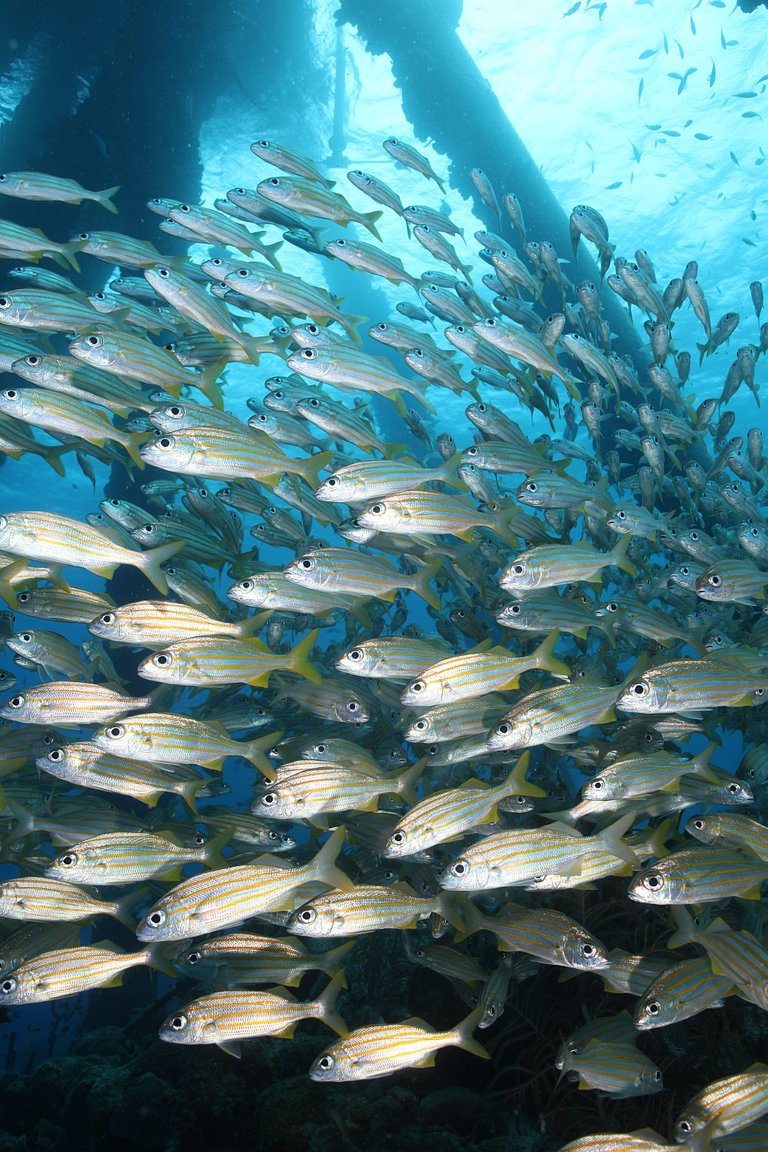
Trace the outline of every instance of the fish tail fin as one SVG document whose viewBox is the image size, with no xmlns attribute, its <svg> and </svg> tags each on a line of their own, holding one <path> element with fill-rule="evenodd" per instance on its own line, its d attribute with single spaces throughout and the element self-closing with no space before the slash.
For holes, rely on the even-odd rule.
<svg viewBox="0 0 768 1152">
<path fill-rule="evenodd" d="M 214 836 L 204 845 L 203 854 L 205 862 L 209 867 L 217 869 L 226 866 L 227 862 L 222 854 L 222 850 L 230 840 L 233 834 L 231 829 L 225 829 Z"/>
<path fill-rule="evenodd" d="M 699 352 L 700 357 L 699 362 L 699 366 L 700 368 L 706 355 L 710 354 L 711 349 L 709 341 L 702 343 L 697 342 L 696 346 Z"/>
<path fill-rule="evenodd" d="M 113 914 L 117 920 L 127 928 L 131 932 L 136 933 L 137 922 L 133 914 L 132 910 L 137 901 L 137 894 L 136 890 L 132 890 L 114 903 Z"/>
<path fill-rule="evenodd" d="M 352 342 L 358 347 L 362 347 L 362 338 L 358 328 L 368 321 L 368 317 L 362 315 L 342 314 L 342 318 L 340 322 Z"/>
<path fill-rule="evenodd" d="M 536 649 L 533 654 L 537 661 L 537 666 L 556 676 L 566 678 L 570 676 L 571 670 L 564 662 L 553 656 L 554 649 L 559 639 L 559 632 L 556 628 L 548 635 Z"/>
<path fill-rule="evenodd" d="M 349 953 L 357 944 L 357 940 L 353 939 L 322 954 L 322 969 L 328 976 L 334 976 L 338 973 L 341 977 L 342 987 L 346 988 L 348 986 L 344 970 L 341 966 L 342 962 Z"/>
<path fill-rule="evenodd" d="M 15 823 L 5 839 L 10 843 L 25 838 L 33 829 L 33 817 L 30 812 L 11 797 L 6 797 L 5 807 L 14 817 Z"/>
<path fill-rule="evenodd" d="M 346 832 L 343 826 L 336 829 L 315 855 L 311 865 L 315 879 L 322 881 L 331 887 L 349 890 L 354 887 L 354 883 L 346 873 L 338 867 L 336 861 L 346 840 Z"/>
<path fill-rule="evenodd" d="M 284 735 L 283 731 L 277 731 L 252 739 L 243 745 L 243 755 L 251 763 L 268 779 L 273 780 L 276 774 L 265 754 L 273 749 Z"/>
<path fill-rule="evenodd" d="M 399 794 L 410 806 L 413 806 L 419 801 L 414 786 L 421 776 L 427 763 L 428 757 L 423 757 L 404 772 L 399 775 L 399 786 L 398 790 Z"/>
<path fill-rule="evenodd" d="M 669 837 L 675 822 L 671 819 L 667 819 L 654 830 L 647 843 L 651 856 L 661 857 L 666 854 L 666 841 Z"/>
<path fill-rule="evenodd" d="M 349 1030 L 345 1022 L 336 1010 L 336 1002 L 339 995 L 346 986 L 346 982 L 343 970 L 338 970 L 316 1001 L 319 1011 L 320 1019 L 337 1033 L 342 1038 L 349 1036 Z"/>
<path fill-rule="evenodd" d="M 46 452 L 44 458 L 49 465 L 58 475 L 63 477 L 66 471 L 65 466 L 61 458 L 64 453 L 72 449 L 72 444 L 61 444 L 63 445 L 51 446 Z"/>
<path fill-rule="evenodd" d="M 432 607 L 439 611 L 441 604 L 438 594 L 429 586 L 429 582 L 441 571 L 443 561 L 441 557 L 433 557 L 419 572 L 414 579 L 413 590 Z"/>
<path fill-rule="evenodd" d="M 220 362 L 210 368 L 203 370 L 198 376 L 191 378 L 190 382 L 197 387 L 215 408 L 223 410 L 224 400 L 222 391 L 217 382 L 217 378 L 221 371 Z M 243 337 L 244 341 L 251 338 Z"/>
<path fill-rule="evenodd" d="M 512 770 L 503 783 L 504 795 L 529 795 L 535 797 L 542 797 L 546 796 L 546 791 L 538 786 L 527 781 L 526 776 L 530 761 L 530 753 L 527 749 L 517 760 Z"/>
<path fill-rule="evenodd" d="M 377 221 L 383 216 L 383 210 L 377 210 L 361 214 L 365 227 L 381 242 L 382 238 L 376 226 Z"/>
<path fill-rule="evenodd" d="M 178 792 L 196 819 L 197 817 L 196 794 L 210 782 L 210 778 L 200 779 L 194 779 L 185 783 Z"/>
<path fill-rule="evenodd" d="M 118 209 L 112 201 L 112 199 L 120 189 L 120 186 L 115 186 L 101 191 L 94 197 L 105 209 L 114 214 L 118 214 Z"/>
<path fill-rule="evenodd" d="M 146 440 L 146 433 L 140 432 L 127 435 L 121 442 L 126 452 L 138 469 L 143 470 L 145 466 L 145 462 L 141 456 L 139 451 L 141 444 Z"/>
<path fill-rule="evenodd" d="M 316 684 L 321 682 L 322 677 L 314 665 L 310 663 L 309 658 L 320 630 L 314 629 L 289 652 L 289 667 L 291 671 Z"/>
<path fill-rule="evenodd" d="M 156 588 L 163 595 L 167 595 L 168 591 L 167 580 L 161 566 L 182 550 L 185 545 L 185 541 L 173 541 L 166 544 L 150 549 L 143 553 L 137 553 L 137 565 Z"/>
<path fill-rule="evenodd" d="M 156 942 L 148 945 L 145 951 L 146 958 L 144 962 L 145 964 L 173 980 L 177 980 L 179 976 L 178 972 L 171 962 L 166 953 L 167 945 L 163 942 Z"/>
<path fill-rule="evenodd" d="M 673 905 L 671 910 L 676 929 L 667 941 L 666 947 L 674 949 L 695 941 L 696 929 L 695 922 L 689 911 L 683 905 L 677 906 Z"/>
<path fill-rule="evenodd" d="M 275 254 L 283 245 L 283 241 L 279 241 L 272 244 L 266 244 L 260 247 L 261 254 L 264 255 L 267 260 L 278 272 L 282 272 L 282 267 Z"/>
<path fill-rule="evenodd" d="M 637 857 L 633 850 L 621 839 L 635 821 L 637 816 L 634 810 L 625 814 L 598 834 L 599 838 L 607 849 L 612 854 L 632 865 L 637 866 L 639 862 Z"/>
<path fill-rule="evenodd" d="M 626 572 L 631 576 L 637 576 L 637 569 L 627 555 L 628 549 L 632 539 L 631 535 L 625 534 L 619 541 L 610 554 L 613 562 L 615 566 Z"/>
<path fill-rule="evenodd" d="M 325 469 L 328 465 L 333 457 L 333 453 L 329 451 L 317 453 L 299 462 L 301 466 L 299 473 L 313 489 L 317 488 L 320 482 L 319 477 L 319 472 Z"/>
<path fill-rule="evenodd" d="M 482 1019 L 485 1011 L 484 1006 L 479 1005 L 453 1029 L 453 1034 L 456 1038 L 456 1045 L 483 1059 L 491 1059 L 491 1053 L 473 1037 L 473 1033 Z"/>
<path fill-rule="evenodd" d="M 433 176 L 435 180 L 442 193 L 445 195 L 447 190 L 444 180 L 436 175 Z"/>
<path fill-rule="evenodd" d="M 718 746 L 715 742 L 712 742 L 694 757 L 691 763 L 691 771 L 696 774 L 713 783 L 717 783 L 719 778 L 715 772 L 709 766 L 712 755 Z"/>
<path fill-rule="evenodd" d="M 27 561 L 21 558 L 5 565 L 0 570 L 0 598 L 12 608 L 17 606 L 17 599 L 12 582 L 14 577 L 22 572 L 27 567 Z"/>
<path fill-rule="evenodd" d="M 75 272 L 80 273 L 80 268 L 75 255 L 82 250 L 87 242 L 78 240 L 69 242 L 61 246 L 61 253 L 66 262 Z"/>
</svg>

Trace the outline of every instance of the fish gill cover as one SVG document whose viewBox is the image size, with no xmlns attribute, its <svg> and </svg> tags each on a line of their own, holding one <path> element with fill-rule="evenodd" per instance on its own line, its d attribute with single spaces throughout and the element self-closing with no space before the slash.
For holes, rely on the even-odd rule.
<svg viewBox="0 0 768 1152">
<path fill-rule="evenodd" d="M 330 159 L 287 130 L 296 108 L 261 115 L 257 135 L 229 92 L 205 127 L 202 202 L 154 198 L 146 205 L 158 230 L 122 230 L 124 188 L 82 185 L 75 152 L 70 171 L 0 174 L 0 589 L 5 657 L 1 684 L 0 1008 L 8 1065 L 3 1079 L 3 1147 L 392 1147 L 647 1152 L 673 1146 L 694 1150 L 765 1148 L 768 1061 L 763 882 L 768 877 L 763 706 L 768 691 L 766 465 L 760 401 L 768 344 L 745 182 L 761 175 L 758 122 L 766 77 L 740 76 L 743 91 L 722 90 L 740 46 L 717 1 L 620 21 L 609 4 L 550 5 L 566 33 L 537 42 L 598 46 L 603 27 L 630 45 L 634 101 L 666 91 L 664 123 L 653 120 L 622 164 L 579 133 L 550 179 L 520 167 L 517 183 L 498 183 L 495 153 L 466 168 L 425 147 L 395 110 L 382 55 L 366 56 L 360 40 L 347 41 L 383 100 L 348 109 Z M 738 116 L 733 193 L 722 188 L 722 146 L 696 195 L 745 227 L 724 241 L 677 213 L 659 184 L 681 170 L 662 160 L 705 145 Z M 435 44 L 464 61 L 471 39 L 548 177 L 554 135 L 535 130 L 543 102 L 504 94 L 484 11 L 433 13 Z M 415 45 L 358 4 L 345 5 L 371 52 L 389 55 L 405 106 L 419 101 L 404 65 Z M 676 126 L 692 92 L 718 103 L 718 128 Z M 78 224 L 57 233 L 44 224 L 52 206 Z M 317 6 L 318 43 L 332 34 L 331 9 Z M 542 20 L 521 14 L 520 35 L 533 37 Z M 583 108 L 601 86 L 576 85 Z"/>
</svg>

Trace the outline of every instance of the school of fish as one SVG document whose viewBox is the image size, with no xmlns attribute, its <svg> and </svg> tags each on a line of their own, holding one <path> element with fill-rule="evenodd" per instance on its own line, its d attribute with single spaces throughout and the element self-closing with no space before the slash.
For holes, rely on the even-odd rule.
<svg viewBox="0 0 768 1152">
<path fill-rule="evenodd" d="M 214 1044 L 237 1056 L 244 1040 L 291 1035 L 302 1020 L 320 1020 L 334 1033 L 308 1070 L 317 1082 L 357 1081 L 430 1064 L 447 1045 L 489 1058 L 476 1033 L 499 1022 L 512 981 L 554 964 L 624 997 L 625 1011 L 591 1020 L 563 1042 L 553 1072 L 615 1099 L 663 1092 L 662 1070 L 643 1052 L 643 1036 L 739 997 L 768 1011 L 768 954 L 754 910 L 768 872 L 768 827 L 755 817 L 768 777 L 768 752 L 753 713 L 768 697 L 768 471 L 758 410 L 768 342 L 760 281 L 748 286 L 755 315 L 712 318 L 695 260 L 658 278 L 650 254 L 618 255 L 602 214 L 583 203 L 570 212 L 572 253 L 526 235 L 524 204 L 473 168 L 471 182 L 497 230 L 476 232 L 476 256 L 445 210 L 444 182 L 416 147 L 390 136 L 383 144 L 395 187 L 357 168 L 348 172 L 352 203 L 309 157 L 265 138 L 251 145 L 266 174 L 207 206 L 153 199 L 162 232 L 208 249 L 207 259 L 163 255 L 153 242 L 98 229 L 61 241 L 1 219 L 0 450 L 41 489 L 22 512 L 0 507 L 0 593 L 5 601 L 0 744 L 0 1005 L 13 1009 L 116 985 L 136 965 L 189 981 L 158 1033 L 171 1044 Z M 450 983 L 467 1005 L 466 1017 L 444 1032 L 419 1019 L 349 1028 L 337 1009 L 346 960 L 363 934 L 403 929 L 406 955 Z M 666 1133 L 596 1134 L 572 1140 L 561 1152 L 728 1152 L 768 1143 L 768 1066 L 756 1064 L 699 1090 Z M 668 951 L 634 955 L 596 936 L 559 906 L 564 891 L 597 889 L 618 877 L 628 920 L 662 905 L 669 917 Z M 391 316 L 360 318 L 321 285 L 328 260 L 412 291 Z M 84 521 L 46 509 L 46 496 L 74 466 L 95 484 L 94 462 L 109 465 L 138 501 L 104 497 Z M 30 172 L 0 174 L 2 196 L 116 208 L 116 188 L 92 192 L 71 179 Z M 612 291 L 641 330 L 643 367 L 618 351 L 602 304 Z M 401 204 L 395 164 L 420 174 L 443 208 Z M 226 368 L 248 366 L 251 416 L 228 411 Z M 438 270 L 416 273 L 391 254 L 378 229 L 407 231 L 414 268 L 429 254 Z M 115 603 L 107 581 L 126 565 L 145 583 L 133 602 Z M 676 316 L 690 310 L 702 332 L 698 362 L 676 341 Z M 84 259 L 103 263 L 105 290 L 87 295 L 76 279 Z M 501 957 L 493 970 L 478 964 L 473 934 L 492 934 Z M 596 280 L 569 280 L 580 243 L 597 257 Z M 133 951 L 108 940 L 110 916 L 137 936 Z M 295 994 L 308 971 L 328 978 L 315 1000 Z M 739 768 L 722 756 L 722 733 L 745 741 Z M 315 280 L 285 270 L 294 251 L 313 261 Z M 757 423 L 742 429 L 731 404 L 735 396 Z M 248 780 L 247 804 L 227 793 Z"/>
</svg>

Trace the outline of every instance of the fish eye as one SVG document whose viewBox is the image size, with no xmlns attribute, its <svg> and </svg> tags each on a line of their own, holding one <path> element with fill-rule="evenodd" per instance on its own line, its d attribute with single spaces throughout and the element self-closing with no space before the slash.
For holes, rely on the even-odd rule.
<svg viewBox="0 0 768 1152">
<path fill-rule="evenodd" d="M 605 610 L 610 613 L 614 613 L 619 611 L 619 604 L 614 601 L 608 602 L 605 607 Z"/>
<path fill-rule="evenodd" d="M 315 562 L 312 558 L 307 557 L 300 559 L 299 563 L 301 567 L 304 571 L 312 571 L 315 566 Z"/>
<path fill-rule="evenodd" d="M 267 140 L 257 140 L 257 146 L 264 149 L 270 147 L 270 142 Z"/>
<path fill-rule="evenodd" d="M 161 927 L 165 923 L 166 917 L 165 912 L 159 909 L 147 915 L 147 924 L 155 928 Z"/>
<path fill-rule="evenodd" d="M 740 794 L 742 790 L 740 786 L 737 783 L 733 782 L 727 785 L 727 790 L 729 794 L 734 795 Z"/>
<path fill-rule="evenodd" d="M 114 725 L 107 728 L 106 733 L 108 737 L 115 739 L 121 738 L 125 733 L 125 729 L 123 725 Z"/>
<path fill-rule="evenodd" d="M 520 575 L 524 574 L 526 570 L 526 565 L 518 563 L 512 566 L 512 572 L 516 575 Z"/>
<path fill-rule="evenodd" d="M 526 490 L 532 493 L 534 493 L 538 490 L 538 486 L 535 482 L 531 481 L 526 484 Z"/>
<path fill-rule="evenodd" d="M 202 958 L 202 953 L 199 951 L 192 951 L 187 954 L 186 960 L 188 964 L 193 966 L 199 962 Z"/>
<path fill-rule="evenodd" d="M 235 271 L 234 275 L 240 278 L 247 278 L 249 274 L 247 269 L 240 268 Z"/>
<path fill-rule="evenodd" d="M 186 1028 L 188 1022 L 187 1017 L 182 1014 L 180 1014 L 171 1018 L 169 1022 L 170 1028 L 175 1031 L 180 1031 Z"/>
<path fill-rule="evenodd" d="M 653 1076 L 654 1081 L 658 1083 L 662 1081 L 662 1073 L 660 1069 L 656 1069 Z"/>
<path fill-rule="evenodd" d="M 314 909 L 310 908 L 305 908 L 299 912 L 297 918 L 301 923 L 306 924 L 313 923 L 316 918 L 316 913 Z"/>
<path fill-rule="evenodd" d="M 340 482 L 338 478 L 334 474 L 333 476 L 328 477 L 325 483 L 327 487 L 333 487 L 337 486 Z"/>
<path fill-rule="evenodd" d="M 8 400 L 14 400 L 18 399 L 19 394 L 17 390 L 13 389 L 8 389 L 4 391 L 3 396 Z"/>
<path fill-rule="evenodd" d="M 279 178 L 273 177 L 268 180 L 268 183 L 273 186 L 280 186 L 281 182 Z"/>
<path fill-rule="evenodd" d="M 429 721 L 422 719 L 418 719 L 413 725 L 414 730 L 421 732 L 426 731 L 429 726 Z"/>
<path fill-rule="evenodd" d="M 64 750 L 61 748 L 57 748 L 50 751 L 47 756 L 48 761 L 52 763 L 59 763 L 64 757 Z"/>
<path fill-rule="evenodd" d="M 21 695 L 17 695 L 12 698 L 9 702 L 11 708 L 18 709 L 22 707 L 24 703 L 25 698 Z"/>
<path fill-rule="evenodd" d="M 316 1066 L 319 1070 L 326 1071 L 332 1069 L 334 1065 L 334 1060 L 330 1055 L 326 1055 L 319 1058 L 316 1062 Z"/>
<path fill-rule="evenodd" d="M 652 1016 L 656 1016 L 661 1010 L 661 1005 L 659 1001 L 654 1001 L 649 1003 L 646 1007 L 647 1013 Z"/>
<path fill-rule="evenodd" d="M 169 269 L 163 266 L 161 266 L 156 268 L 156 272 L 159 277 L 165 279 L 169 277 L 170 273 Z"/>
<path fill-rule="evenodd" d="M 351 650 L 347 653 L 348 659 L 356 662 L 363 659 L 364 655 L 363 649 L 356 648 Z"/>
<path fill-rule="evenodd" d="M 349 700 L 346 705 L 346 710 L 350 713 L 354 713 L 360 709 L 360 705 L 357 701 L 353 700 Z"/>
<path fill-rule="evenodd" d="M 376 503 L 378 504 L 371 505 L 368 510 L 370 514 L 375 516 L 379 516 L 384 514 L 386 510 L 386 506 L 381 503 Z"/>
<path fill-rule="evenodd" d="M 692 1131 L 692 1125 L 690 1121 L 684 1119 L 679 1121 L 677 1127 L 680 1132 L 687 1135 Z"/>
<path fill-rule="evenodd" d="M 28 602 L 31 598 L 31 593 L 26 591 L 18 594 L 17 599 L 19 604 L 23 604 Z M 0 528 L 5 526 L 6 521 L 4 517 L 0 517 Z"/>
<path fill-rule="evenodd" d="M 645 887 L 651 891 L 655 892 L 660 890 L 664 884 L 664 877 L 658 872 L 650 872 L 644 877 L 642 882 Z"/>
<path fill-rule="evenodd" d="M 596 947 L 590 943 L 586 942 L 581 945 L 580 950 L 583 957 L 589 959 L 595 956 L 597 952 Z"/>
<path fill-rule="evenodd" d="M 603 779 L 598 777 L 594 779 L 591 783 L 591 787 L 593 790 L 600 791 L 605 787 L 605 783 Z"/>
<path fill-rule="evenodd" d="M 317 356 L 315 349 L 309 348 L 303 348 L 300 352 L 300 356 L 304 359 L 308 361 L 314 360 Z"/>
<path fill-rule="evenodd" d="M 175 441 L 173 437 L 167 436 L 163 436 L 155 441 L 155 446 L 167 451 L 175 446 Z"/>
<path fill-rule="evenodd" d="M 463 877 L 469 873 L 470 867 L 466 860 L 462 859 L 455 861 L 451 868 L 451 873 L 457 877 Z"/>
<path fill-rule="evenodd" d="M 691 826 L 695 829 L 701 831 L 705 829 L 705 822 L 701 819 L 696 819 L 691 822 Z"/>
<path fill-rule="evenodd" d="M 19 634 L 19 638 L 22 643 L 31 643 L 33 639 L 33 635 L 28 632 Z"/>
<path fill-rule="evenodd" d="M 708 577 L 708 583 L 713 587 L 719 587 L 722 581 L 720 576 L 716 574 L 713 574 Z"/>
<path fill-rule="evenodd" d="M 405 831 L 399 830 L 392 833 L 391 840 L 393 844 L 401 845 L 405 842 L 406 836 Z"/>
<path fill-rule="evenodd" d="M 631 686 L 630 691 L 636 698 L 641 698 L 647 695 L 650 691 L 649 686 L 646 681 L 639 681 Z"/>
<path fill-rule="evenodd" d="M 503 736 L 510 734 L 512 730 L 510 725 L 506 723 L 502 723 L 497 726 L 495 730 L 496 734 Z"/>
<path fill-rule="evenodd" d="M 276 792 L 268 792 L 262 796 L 261 800 L 261 804 L 268 807 L 274 805 L 277 801 L 278 797 Z"/>
<path fill-rule="evenodd" d="M 242 591 L 250 591 L 254 586 L 254 581 L 247 579 L 240 582 L 241 583 L 235 587 L 239 587 Z"/>
<path fill-rule="evenodd" d="M 418 694 L 422 692 L 426 689 L 426 684 L 423 679 L 419 679 L 413 681 L 410 686 L 410 691 Z"/>
<path fill-rule="evenodd" d="M 78 862 L 78 857 L 74 852 L 70 852 L 60 857 L 58 863 L 63 867 L 67 868 L 76 866 Z"/>
<path fill-rule="evenodd" d="M 416 348 L 411 351 L 412 355 L 420 359 L 424 358 L 425 354 L 423 350 L 419 348 Z"/>
<path fill-rule="evenodd" d="M 621 509 L 616 511 L 615 515 L 617 519 L 621 520 L 625 520 L 627 518 L 627 514 L 625 510 Z"/>
<path fill-rule="evenodd" d="M 153 663 L 158 667 L 163 668 L 170 666 L 172 662 L 172 656 L 167 653 L 157 653 L 152 658 Z"/>
<path fill-rule="evenodd" d="M 0 991 L 5 994 L 9 994 L 15 991 L 17 984 L 17 980 L 13 977 L 9 977 L 0 984 Z"/>
</svg>

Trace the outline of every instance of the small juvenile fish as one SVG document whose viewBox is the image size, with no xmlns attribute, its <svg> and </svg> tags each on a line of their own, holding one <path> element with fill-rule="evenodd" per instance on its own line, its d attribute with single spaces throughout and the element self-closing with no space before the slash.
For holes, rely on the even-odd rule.
<svg viewBox="0 0 768 1152">
<path fill-rule="evenodd" d="M 428 160 L 412 146 L 395 137 L 391 136 L 385 139 L 382 146 L 386 152 L 401 164 L 416 171 L 425 177 L 434 181 L 444 194 L 446 190 L 444 182 L 439 178 L 432 168 Z"/>
</svg>

